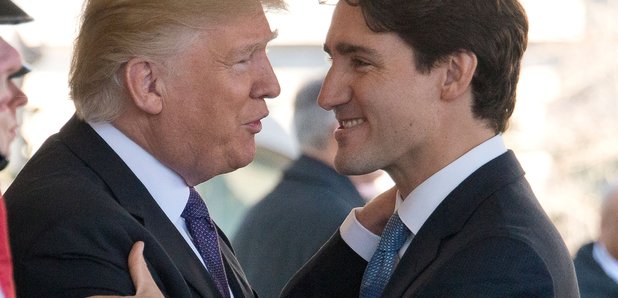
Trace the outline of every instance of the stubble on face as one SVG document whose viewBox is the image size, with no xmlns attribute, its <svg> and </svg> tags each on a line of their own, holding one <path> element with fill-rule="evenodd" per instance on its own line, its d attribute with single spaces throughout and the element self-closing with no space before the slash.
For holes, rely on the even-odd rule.
<svg viewBox="0 0 618 298">
<path fill-rule="evenodd" d="M 374 32 L 369 29 L 359 7 L 349 5 L 342 1 L 337 5 L 325 44 L 325 50 L 330 54 L 333 61 L 323 87 L 319 102 L 323 107 L 334 110 L 341 125 L 335 133 L 339 148 L 334 162 L 338 172 L 345 174 L 364 174 L 380 169 L 386 170 L 394 180 L 396 175 L 402 181 L 414 180 L 413 173 L 424 160 L 431 155 L 432 138 L 438 124 L 439 74 L 432 72 L 426 74 L 417 70 L 415 62 L 413 49 L 392 32 Z"/>
</svg>

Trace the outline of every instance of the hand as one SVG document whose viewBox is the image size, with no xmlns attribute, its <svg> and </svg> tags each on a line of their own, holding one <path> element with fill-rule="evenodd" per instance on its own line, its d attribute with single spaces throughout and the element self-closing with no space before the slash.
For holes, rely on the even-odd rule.
<svg viewBox="0 0 618 298">
<path fill-rule="evenodd" d="M 384 192 L 368 202 L 367 204 L 356 213 L 356 218 L 363 226 L 376 235 L 381 235 L 389 219 L 394 213 L 397 190 L 396 185 L 390 189 Z"/>
<path fill-rule="evenodd" d="M 163 295 L 153 279 L 149 271 L 143 256 L 144 242 L 138 241 L 133 246 L 129 255 L 128 260 L 129 270 L 136 289 L 136 293 L 135 296 L 91 296 L 91 298 L 117 298 L 124 297 L 147 298 L 163 298 Z"/>
</svg>

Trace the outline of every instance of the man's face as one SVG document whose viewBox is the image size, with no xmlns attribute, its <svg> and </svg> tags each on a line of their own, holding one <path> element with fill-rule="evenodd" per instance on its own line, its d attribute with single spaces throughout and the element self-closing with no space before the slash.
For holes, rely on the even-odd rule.
<svg viewBox="0 0 618 298">
<path fill-rule="evenodd" d="M 202 182 L 216 175 L 228 172 L 247 165 L 253 160 L 256 151 L 254 137 L 262 128 L 260 120 L 269 114 L 264 98 L 278 97 L 280 91 L 280 87 L 266 54 L 267 43 L 274 37 L 263 12 L 259 11 L 253 14 L 235 17 L 227 22 L 211 26 L 201 34 L 195 43 L 172 60 L 172 70 L 165 79 L 164 106 L 161 116 L 165 123 L 161 123 L 161 145 L 166 147 L 165 156 L 174 163 L 172 167 L 187 179 L 190 184 Z"/>
<path fill-rule="evenodd" d="M 12 78 L 12 76 L 20 70 L 22 66 L 21 58 L 19 54 L 14 48 L 0 37 L 0 152 L 3 156 L 8 157 L 10 150 L 10 145 L 17 133 L 18 125 L 16 115 L 16 110 L 27 103 L 27 98 L 23 92 L 17 87 Z"/>
<path fill-rule="evenodd" d="M 333 109 L 340 124 L 334 133 L 339 146 L 335 162 L 338 171 L 345 174 L 363 174 L 379 169 L 383 169 L 392 174 L 435 154 L 432 138 L 436 137 L 433 131 L 439 126 L 437 101 L 440 97 L 440 77 L 433 71 L 426 74 L 418 72 L 415 66 L 413 50 L 396 35 L 392 33 L 375 33 L 367 27 L 361 9 L 349 5 L 344 1 L 339 1 L 334 13 L 331 25 L 325 43 L 325 49 L 332 58 L 332 64 L 324 83 L 318 101 L 321 106 L 328 110 Z"/>
</svg>

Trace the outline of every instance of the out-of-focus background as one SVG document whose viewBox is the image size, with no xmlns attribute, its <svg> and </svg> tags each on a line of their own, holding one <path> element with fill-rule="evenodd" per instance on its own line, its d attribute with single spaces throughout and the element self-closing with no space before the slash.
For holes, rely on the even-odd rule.
<svg viewBox="0 0 618 298">
<path fill-rule="evenodd" d="M 517 105 L 508 131 L 505 135 L 507 146 L 516 152 L 541 203 L 558 228 L 572 253 L 584 242 L 596 237 L 600 197 L 605 187 L 618 178 L 618 33 L 618 0 L 520 0 L 527 10 L 530 24 L 529 45 L 525 56 L 518 90 Z M 269 46 L 269 54 L 283 90 L 278 98 L 267 101 L 271 112 L 256 140 L 259 148 L 255 161 L 245 168 L 213 179 L 198 187 L 208 202 L 213 218 L 232 237 L 245 211 L 273 187 L 280 177 L 282 169 L 299 153 L 290 127 L 294 94 L 304 81 L 323 75 L 329 66 L 322 45 L 334 7 L 307 0 L 289 0 L 288 12 L 267 13 L 272 27 L 279 30 L 279 37 Z M 40 0 L 13 0 L 34 18 L 34 22 L 17 26 L 0 26 L 0 35 L 19 49 L 34 70 L 24 81 L 23 89 L 31 99 L 21 114 L 24 123 L 21 129 L 21 138 L 14 145 L 10 168 L 0 175 L 2 190 L 6 189 L 24 164 L 48 136 L 56 132 L 73 115 L 74 107 L 68 97 L 67 76 L 73 43 L 83 0 L 44 1 Z M 376 181 L 379 188 L 389 187 L 392 183 L 386 175 Z"/>
</svg>

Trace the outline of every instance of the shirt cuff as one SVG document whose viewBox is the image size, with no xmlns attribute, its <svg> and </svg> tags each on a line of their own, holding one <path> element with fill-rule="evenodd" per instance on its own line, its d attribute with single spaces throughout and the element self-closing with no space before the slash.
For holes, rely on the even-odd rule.
<svg viewBox="0 0 618 298">
<path fill-rule="evenodd" d="M 342 238 L 351 249 L 364 259 L 369 262 L 376 250 L 380 240 L 380 237 L 374 234 L 361 225 L 356 217 L 356 213 L 361 207 L 353 209 L 343 222 L 340 228 L 340 233 Z"/>
</svg>

